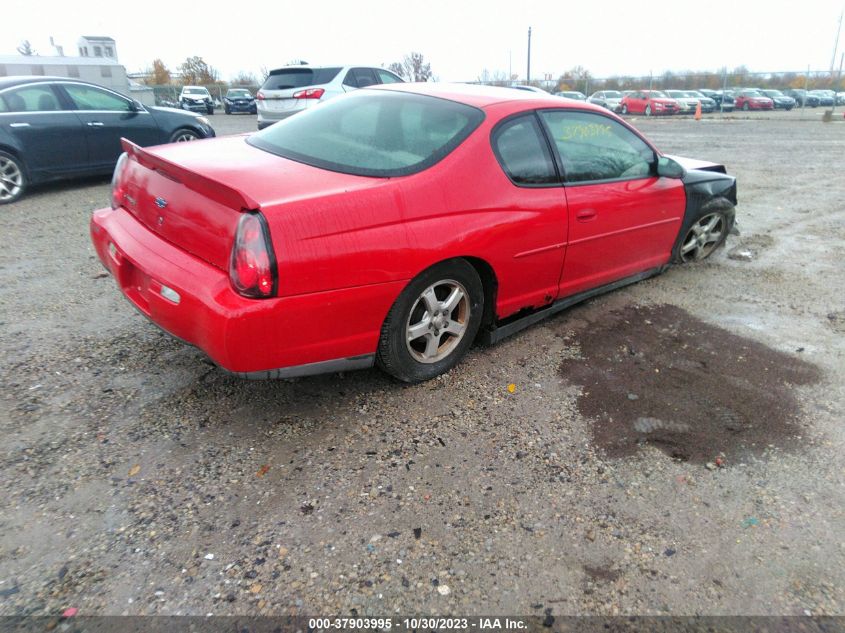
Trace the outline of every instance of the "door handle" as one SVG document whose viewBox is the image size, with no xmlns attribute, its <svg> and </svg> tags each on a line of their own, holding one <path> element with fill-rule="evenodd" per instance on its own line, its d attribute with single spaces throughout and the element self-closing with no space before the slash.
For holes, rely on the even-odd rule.
<svg viewBox="0 0 845 633">
<path fill-rule="evenodd" d="M 597 212 L 592 209 L 587 209 L 576 212 L 576 220 L 583 222 L 591 221 L 597 217 Z"/>
<path fill-rule="evenodd" d="M 87 126 L 96 127 L 103 127 L 104 123 L 100 121 L 90 121 L 86 123 Z"/>
<path fill-rule="evenodd" d="M 30 126 L 30 124 L 26 122 L 12 122 L 14 123 L 10 123 L 10 127 L 17 128 L 31 127 Z"/>
</svg>

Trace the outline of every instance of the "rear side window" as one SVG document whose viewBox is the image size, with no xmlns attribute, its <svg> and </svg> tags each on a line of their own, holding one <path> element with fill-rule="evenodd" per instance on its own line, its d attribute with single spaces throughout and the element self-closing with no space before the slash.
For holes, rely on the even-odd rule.
<svg viewBox="0 0 845 633">
<path fill-rule="evenodd" d="M 508 120 L 495 129 L 492 140 L 494 152 L 507 175 L 515 184 L 523 186 L 537 186 L 559 184 L 550 152 L 536 117 L 533 113 Z"/>
<path fill-rule="evenodd" d="M 597 114 L 573 111 L 543 111 L 540 115 L 547 126 L 563 167 L 565 181 L 569 183 L 623 179 L 634 179 L 650 177 L 655 160 L 654 151 L 639 137 L 617 121 Z"/>
<path fill-rule="evenodd" d="M 262 90 L 281 90 L 298 88 L 307 86 L 327 84 L 337 76 L 341 69 L 337 68 L 296 68 L 282 69 L 275 71 L 271 71 L 271 73 L 262 86 Z"/>
<path fill-rule="evenodd" d="M 250 137 L 247 142 L 260 149 L 323 169 L 364 176 L 389 177 L 406 175 L 422 171 L 444 158 L 475 130 L 484 118 L 483 111 L 467 105 L 436 97 L 389 91 L 356 91 L 345 96 L 336 98 L 277 123 Z"/>
<path fill-rule="evenodd" d="M 54 111 L 63 110 L 56 95 L 51 87 L 46 85 L 39 85 L 37 86 L 29 86 L 7 91 L 0 96 L 5 106 L 4 111 L 15 112 L 33 112 Z"/>
<path fill-rule="evenodd" d="M 347 86 L 358 88 L 363 88 L 368 86 L 375 85 L 379 83 L 373 71 L 368 68 L 354 68 L 349 70 L 343 82 Z"/>
</svg>

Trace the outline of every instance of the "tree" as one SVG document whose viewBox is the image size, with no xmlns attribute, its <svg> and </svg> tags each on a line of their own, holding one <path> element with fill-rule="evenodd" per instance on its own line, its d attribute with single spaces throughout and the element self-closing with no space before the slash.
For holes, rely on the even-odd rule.
<svg viewBox="0 0 845 633">
<path fill-rule="evenodd" d="M 194 56 L 186 59 L 186 61 L 177 68 L 181 78 L 182 85 L 206 85 L 216 83 L 219 78 L 219 72 L 207 64 L 200 56 Z"/>
<path fill-rule="evenodd" d="M 36 54 L 29 41 L 24 39 L 17 48 L 17 50 L 21 55 L 26 56 L 32 56 Z"/>
<path fill-rule="evenodd" d="M 232 79 L 231 84 L 237 86 L 253 86 L 258 85 L 258 81 L 253 73 L 245 72 L 246 71 L 241 71 Z"/>
<path fill-rule="evenodd" d="M 155 85 L 166 85 L 172 83 L 171 73 L 162 60 L 157 58 L 153 61 L 148 83 Z"/>
<path fill-rule="evenodd" d="M 431 70 L 430 63 L 426 63 L 422 54 L 418 52 L 412 52 L 404 56 L 402 62 L 396 62 L 392 63 L 388 66 L 388 70 L 397 74 L 407 80 L 414 82 L 425 82 L 431 79 L 433 74 Z"/>
</svg>

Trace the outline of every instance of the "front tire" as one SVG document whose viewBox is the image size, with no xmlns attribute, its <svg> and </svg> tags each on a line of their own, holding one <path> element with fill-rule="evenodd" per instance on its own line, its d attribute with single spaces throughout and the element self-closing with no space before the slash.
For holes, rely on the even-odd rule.
<svg viewBox="0 0 845 633">
<path fill-rule="evenodd" d="M 623 104 L 621 107 L 621 114 L 626 115 L 628 114 L 628 109 L 627 104 Z"/>
<path fill-rule="evenodd" d="M 747 112 L 748 111 L 750 110 L 750 107 L 748 102 L 745 102 L 742 107 L 742 110 Z"/>
<path fill-rule="evenodd" d="M 189 129 L 184 128 L 175 131 L 171 137 L 170 140 L 171 143 L 183 142 L 187 142 L 197 140 L 201 137 L 197 133 Z"/>
<path fill-rule="evenodd" d="M 414 383 L 431 379 L 453 368 L 461 359 L 472 344 L 480 327 L 484 310 L 484 291 L 479 275 L 469 263 L 460 258 L 436 264 L 413 279 L 396 300 L 383 324 L 376 357 L 377 365 L 387 373 L 404 382 Z"/>
<path fill-rule="evenodd" d="M 25 168 L 21 160 L 15 156 L 6 152 L 0 151 L 0 204 L 12 203 L 22 197 L 26 189 L 27 183 Z"/>
<path fill-rule="evenodd" d="M 712 201 L 706 204 L 693 216 L 685 222 L 673 251 L 673 262 L 679 264 L 700 261 L 709 257 L 724 244 L 733 226 L 735 218 L 735 208 L 728 200 L 721 198 Z"/>
<path fill-rule="evenodd" d="M 649 117 L 652 116 L 652 109 L 650 105 L 651 104 L 648 104 L 645 109 L 645 116 Z"/>
</svg>

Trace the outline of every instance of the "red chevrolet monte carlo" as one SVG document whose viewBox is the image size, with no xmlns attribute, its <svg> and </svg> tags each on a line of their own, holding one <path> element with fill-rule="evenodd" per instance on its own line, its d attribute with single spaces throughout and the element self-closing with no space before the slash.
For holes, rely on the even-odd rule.
<svg viewBox="0 0 845 633">
<path fill-rule="evenodd" d="M 721 245 L 733 227 L 737 185 L 721 165 L 664 156 L 629 125 L 602 107 L 508 89 L 436 84 L 394 85 L 352 92 L 251 135 L 142 149 L 128 142 L 114 174 L 111 207 L 94 212 L 90 235 L 101 259 L 131 303 L 161 328 L 203 350 L 224 369 L 249 378 L 286 377 L 377 366 L 405 382 L 426 380 L 452 368 L 476 339 L 492 343 L 576 302 L 661 272 L 670 264 L 705 258 Z"/>
</svg>

